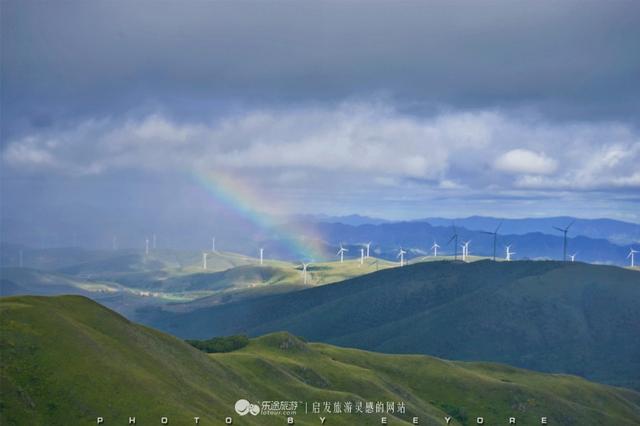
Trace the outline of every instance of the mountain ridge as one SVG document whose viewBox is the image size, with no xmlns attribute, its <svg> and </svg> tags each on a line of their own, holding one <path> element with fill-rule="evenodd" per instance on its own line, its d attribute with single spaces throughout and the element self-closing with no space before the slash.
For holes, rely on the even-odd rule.
<svg viewBox="0 0 640 426">
<path fill-rule="evenodd" d="M 150 328 L 138 325 L 82 296 L 22 296 L 0 298 L 0 352 L 3 362 L 0 366 L 0 423 L 8 425 L 33 424 L 62 425 L 95 423 L 98 416 L 104 417 L 107 424 L 124 422 L 133 415 L 140 424 L 156 424 L 166 415 L 171 424 L 190 424 L 197 415 L 205 423 L 222 423 L 227 415 L 246 425 L 277 425 L 283 422 L 282 416 L 236 416 L 233 407 L 238 398 L 252 401 L 335 401 L 342 402 L 390 401 L 406 403 L 406 413 L 388 413 L 389 424 L 411 424 L 412 416 L 419 416 L 422 423 L 443 422 L 444 416 L 452 416 L 452 425 L 471 425 L 479 415 L 492 424 L 514 416 L 526 424 L 538 422 L 541 416 L 548 417 L 550 424 L 583 425 L 617 424 L 630 426 L 640 421 L 640 392 L 601 385 L 573 376 L 543 374 L 497 364 L 455 362 L 421 355 L 388 355 L 304 341 L 286 332 L 279 332 L 252 339 L 246 347 L 234 352 L 207 355 L 174 337 Z M 380 415 L 327 413 L 328 423 L 339 425 L 380 425 Z M 318 415 L 299 413 L 295 417 L 296 425 L 318 424 Z"/>
<path fill-rule="evenodd" d="M 576 374 L 604 382 L 638 388 L 640 384 L 640 345 L 635 338 L 640 327 L 640 273 L 615 267 L 565 262 L 500 262 L 482 261 L 469 263 L 441 261 L 415 264 L 402 268 L 394 268 L 329 285 L 287 294 L 275 295 L 177 314 L 151 309 L 138 311 L 138 320 L 182 337 L 200 338 L 239 333 L 258 335 L 278 330 L 284 330 L 311 340 L 390 353 L 419 353 L 460 360 L 485 360 L 548 372 Z"/>
</svg>

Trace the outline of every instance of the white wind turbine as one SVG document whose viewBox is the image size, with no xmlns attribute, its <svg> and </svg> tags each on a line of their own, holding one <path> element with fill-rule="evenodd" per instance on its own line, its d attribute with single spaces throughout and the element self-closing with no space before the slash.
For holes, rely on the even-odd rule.
<svg viewBox="0 0 640 426">
<path fill-rule="evenodd" d="M 371 241 L 365 244 L 366 250 L 366 258 L 369 258 L 370 256 L 370 247 L 372 242 Z"/>
<path fill-rule="evenodd" d="M 307 282 L 307 267 L 309 266 L 310 262 L 307 263 L 303 262 L 301 263 L 303 270 L 302 269 L 303 278 L 303 282 L 306 286 Z"/>
<path fill-rule="evenodd" d="M 437 257 L 437 251 L 440 247 L 434 239 L 434 242 L 431 248 L 433 251 L 433 256 L 436 257 Z"/>
<path fill-rule="evenodd" d="M 400 265 L 401 267 L 404 266 L 404 254 L 408 253 L 401 248 L 400 248 L 399 252 L 397 256 L 398 257 L 400 258 Z"/>
<path fill-rule="evenodd" d="M 263 258 L 264 248 L 259 248 L 260 264 L 262 267 L 263 263 Z"/>
<path fill-rule="evenodd" d="M 212 247 L 211 251 L 214 252 L 216 251 L 215 242 L 216 238 L 215 240 L 215 237 L 212 237 Z"/>
<path fill-rule="evenodd" d="M 571 255 L 569 255 L 569 256 L 571 260 L 571 262 L 575 262 L 575 258 L 577 254 L 577 252 Z"/>
<path fill-rule="evenodd" d="M 466 261 L 468 256 L 469 256 L 469 244 L 471 241 L 470 239 L 462 244 L 463 251 L 462 258 L 463 256 L 463 261 Z"/>
<path fill-rule="evenodd" d="M 361 252 L 360 261 L 360 265 L 363 265 L 364 263 L 365 254 L 365 250 L 364 248 L 360 248 L 360 254 Z"/>
<path fill-rule="evenodd" d="M 630 248 L 630 251 L 627 257 L 631 259 L 630 262 L 630 266 L 633 267 L 635 266 L 635 253 L 639 253 L 639 251 L 637 251 L 632 248 Z"/>
<path fill-rule="evenodd" d="M 206 270 L 207 270 L 207 259 L 208 253 L 204 252 L 203 253 L 203 269 Z"/>
<path fill-rule="evenodd" d="M 507 261 L 511 261 L 511 256 L 517 253 L 510 251 L 511 245 L 507 245 L 506 248 L 506 256 L 505 260 Z"/>
<path fill-rule="evenodd" d="M 349 249 L 345 249 L 341 243 L 340 248 L 337 253 L 340 257 L 340 263 L 343 263 L 344 259 L 344 253 L 349 251 L 347 250 Z"/>
</svg>

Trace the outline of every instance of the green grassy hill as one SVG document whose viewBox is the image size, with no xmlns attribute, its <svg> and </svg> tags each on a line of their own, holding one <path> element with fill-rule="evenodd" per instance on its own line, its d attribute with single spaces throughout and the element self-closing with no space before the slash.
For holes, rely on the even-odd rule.
<svg viewBox="0 0 640 426">
<path fill-rule="evenodd" d="M 392 263 L 370 259 L 361 266 L 358 261 L 333 262 L 312 264 L 308 271 L 308 284 L 304 286 L 301 266 L 292 263 L 267 259 L 261 267 L 257 259 L 233 253 L 223 252 L 208 253 L 207 270 L 203 270 L 200 254 L 166 250 L 156 250 L 147 257 L 139 253 L 105 252 L 101 258 L 86 261 L 54 271 L 47 271 L 28 268 L 4 267 L 0 269 L 0 295 L 45 295 L 78 294 L 90 297 L 127 316 L 133 315 L 136 309 L 145 306 L 159 306 L 166 310 L 180 312 L 273 294 L 280 294 L 334 282 L 393 266 Z"/>
<path fill-rule="evenodd" d="M 185 338 L 200 338 L 241 333 L 256 335 L 282 330 L 316 341 L 390 353 L 422 353 L 451 359 L 493 361 L 541 371 L 576 374 L 601 382 L 640 389 L 640 273 L 621 268 L 577 263 L 523 261 L 519 262 L 479 261 L 470 263 L 425 262 L 363 276 L 335 284 L 282 295 L 270 296 L 178 314 L 149 310 L 138 312 L 141 321 Z"/>
<path fill-rule="evenodd" d="M 542 374 L 494 364 L 452 362 L 426 356 L 386 355 L 305 342 L 286 333 L 273 334 L 252 340 L 248 346 L 236 352 L 207 355 L 176 338 L 133 323 L 88 299 L 77 296 L 57 297 L 13 297 L 0 299 L 0 389 L 0 423 L 4 425 L 71 425 L 94 424 L 97 416 L 104 416 L 107 424 L 125 424 L 129 416 L 136 416 L 139 424 L 159 424 L 160 416 L 168 416 L 173 425 L 192 424 L 194 415 L 202 418 L 202 424 L 222 424 L 225 416 L 233 416 L 236 423 L 250 425 L 284 425 L 283 417 L 259 416 L 238 417 L 232 409 L 236 400 L 244 398 L 256 403 L 266 400 L 292 400 L 302 402 L 295 424 L 319 424 L 318 415 L 304 414 L 303 403 L 334 401 L 341 402 L 392 401 L 406 403 L 407 413 L 391 415 L 389 424 L 408 424 L 412 416 L 421 416 L 421 424 L 443 423 L 443 416 L 452 415 L 454 425 L 473 425 L 476 416 L 483 416 L 488 424 L 505 423 L 508 416 L 516 416 L 519 424 L 538 424 L 540 416 L 547 416 L 550 424 L 575 425 L 634 425 L 640 423 L 640 394 L 633 391 L 595 384 L 576 377 Z M 330 425 L 380 425 L 380 417 L 374 414 L 348 415 L 326 414 Z"/>
<path fill-rule="evenodd" d="M 88 295 L 92 292 L 101 293 L 108 293 L 118 291 L 118 286 L 107 282 L 92 281 L 71 276 L 25 268 L 3 267 L 0 270 L 0 295 L 7 296 L 20 294 L 43 295 L 76 294 Z"/>
</svg>

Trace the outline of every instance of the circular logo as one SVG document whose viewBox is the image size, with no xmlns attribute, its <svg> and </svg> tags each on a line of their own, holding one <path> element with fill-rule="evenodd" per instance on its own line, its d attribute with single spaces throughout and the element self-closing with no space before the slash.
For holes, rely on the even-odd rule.
<svg viewBox="0 0 640 426">
<path fill-rule="evenodd" d="M 259 405 L 250 403 L 247 399 L 239 399 L 235 404 L 235 410 L 240 416 L 244 416 L 250 413 L 251 415 L 256 416 L 260 413 L 260 409 Z"/>
</svg>

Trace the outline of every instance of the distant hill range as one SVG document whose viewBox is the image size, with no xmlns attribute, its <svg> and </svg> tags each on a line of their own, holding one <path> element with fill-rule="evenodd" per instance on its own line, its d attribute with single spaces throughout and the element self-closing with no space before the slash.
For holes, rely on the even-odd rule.
<svg viewBox="0 0 640 426">
<path fill-rule="evenodd" d="M 360 244 L 372 241 L 372 249 L 376 256 L 394 260 L 400 247 L 408 251 L 407 258 L 432 254 L 432 246 L 435 241 L 440 245 L 439 254 L 453 255 L 456 251 L 450 240 L 454 233 L 454 223 L 459 236 L 458 241 L 459 246 L 464 241 L 470 241 L 470 254 L 489 257 L 493 255 L 493 237 L 482 231 L 493 232 L 500 222 L 498 219 L 483 218 L 468 223 L 478 227 L 478 231 L 464 226 L 465 220 L 457 221 L 434 219 L 435 225 L 425 221 L 395 222 L 376 224 L 350 225 L 333 222 L 312 222 L 298 223 L 297 227 L 304 229 L 324 240 L 328 248 L 329 256 L 333 255 L 334 249 L 341 243 L 355 249 L 350 251 L 350 256 L 358 256 Z M 500 258 L 505 257 L 505 245 L 512 245 L 511 250 L 516 252 L 515 259 L 550 259 L 561 260 L 563 255 L 563 238 L 561 233 L 554 230 L 551 226 L 564 227 L 570 223 L 570 218 L 548 219 L 549 227 L 538 225 L 525 232 L 526 226 L 514 226 L 511 232 L 511 222 L 505 221 L 499 230 L 496 247 L 496 255 Z M 577 231 L 587 226 L 577 221 L 569 230 L 567 254 L 576 254 L 576 259 L 588 262 L 622 265 L 628 264 L 627 255 L 631 245 L 618 245 L 607 239 L 583 236 Z M 618 240 L 623 240 L 623 235 L 629 240 L 634 239 L 640 225 L 625 224 L 628 234 L 616 234 Z M 596 227 L 595 222 L 587 221 L 592 230 Z M 604 232 L 609 238 L 614 235 Z M 456 249 L 461 254 L 461 246 Z M 607 221 L 622 224 L 623 222 Z"/>
<path fill-rule="evenodd" d="M 503 219 L 505 220 L 492 217 L 473 216 L 454 220 L 457 225 L 475 231 L 487 231 L 492 232 L 502 220 L 501 232 L 508 234 L 517 234 L 521 235 L 531 233 L 555 234 L 554 226 L 563 228 L 575 220 L 570 230 L 572 236 L 581 236 L 596 239 L 605 239 L 615 244 L 622 245 L 627 245 L 640 243 L 640 224 L 632 223 L 609 219 L 578 219 L 566 216 L 541 218 Z M 417 222 L 426 222 L 434 226 L 451 226 L 452 219 L 436 218 L 426 218 Z"/>
<path fill-rule="evenodd" d="M 485 233 L 494 231 L 501 219 L 476 216 L 454 220 L 434 218 L 412 221 L 396 222 L 356 215 L 344 216 L 303 215 L 295 216 L 293 221 L 265 232 L 248 225 L 234 234 L 217 240 L 219 250 L 255 257 L 258 246 L 263 247 L 269 258 L 292 261 L 298 261 L 310 256 L 291 249 L 307 244 L 302 240 L 292 244 L 291 239 L 314 240 L 313 246 L 321 250 L 314 253 L 315 261 L 336 260 L 335 253 L 341 243 L 350 247 L 347 258 L 358 258 L 362 244 L 372 241 L 373 254 L 388 260 L 395 260 L 400 247 L 408 251 L 407 259 L 432 254 L 431 247 L 435 240 L 441 247 L 439 253 L 454 255 L 453 243 L 447 244 L 453 233 L 454 223 L 459 235 L 459 243 L 471 240 L 470 251 L 472 255 L 493 256 L 493 238 Z M 640 225 L 607 219 L 577 219 L 568 232 L 568 254 L 576 254 L 576 259 L 588 262 L 621 265 L 628 264 L 627 253 L 634 244 L 640 245 Z M 497 242 L 497 257 L 504 257 L 506 245 L 511 245 L 516 254 L 513 259 L 562 259 L 563 237 L 554 227 L 565 227 L 575 219 L 570 217 L 537 218 L 503 220 Z M 24 264 L 33 268 L 51 270 L 65 267 L 76 268 L 81 267 L 80 263 L 94 264 L 104 261 L 106 250 L 83 249 L 71 247 L 38 249 L 4 242 L 0 251 L 0 266 L 19 266 L 19 250 L 23 250 Z M 174 227 L 158 230 L 165 258 L 160 260 L 176 267 L 198 261 L 201 251 L 209 248 L 211 239 L 203 236 L 203 231 L 196 232 L 192 229 L 178 231 Z M 140 254 L 144 247 L 144 234 L 136 238 L 136 247 L 123 252 Z M 106 239 L 102 238 L 100 246 L 104 248 Z M 121 263 L 133 260 L 122 258 Z M 293 235 L 291 229 L 297 229 Z"/>
<path fill-rule="evenodd" d="M 519 424 L 540 424 L 540 417 L 547 417 L 550 425 L 609 425 L 632 426 L 640 423 L 640 392 L 600 385 L 572 376 L 542 374 L 491 363 L 458 363 L 425 356 L 385 355 L 307 342 L 286 333 L 271 334 L 252 340 L 246 347 L 235 352 L 206 355 L 175 337 L 138 325 L 83 297 L 66 296 L 62 297 L 20 297 L 0 298 L 0 389 L 0 425 L 46 425 L 95 424 L 98 416 L 104 417 L 105 424 L 126 424 L 130 417 L 136 417 L 136 424 L 160 424 L 161 416 L 167 416 L 170 424 L 194 424 L 194 416 L 201 417 L 201 424 L 223 424 L 225 417 L 232 416 L 236 425 L 283 425 L 283 415 L 238 416 L 233 408 L 237 400 L 246 399 L 255 404 L 265 401 L 298 401 L 296 425 L 319 425 L 319 415 L 311 413 L 313 402 L 319 402 L 329 425 L 381 425 L 380 414 L 334 414 L 334 404 L 381 402 L 405 403 L 406 413 L 398 410 L 388 414 L 390 424 L 411 424 L 412 416 L 420 416 L 420 424 L 443 424 L 446 416 L 452 417 L 451 425 L 476 425 L 476 416 L 482 416 L 487 424 L 505 424 L 512 415 Z M 324 401 L 331 401 L 330 413 L 325 412 Z"/>
<path fill-rule="evenodd" d="M 375 225 L 404 222 L 427 223 L 433 226 L 444 227 L 449 227 L 454 223 L 458 226 L 473 231 L 486 231 L 493 232 L 498 224 L 502 222 L 501 231 L 505 234 L 517 234 L 521 235 L 531 233 L 555 234 L 553 227 L 564 227 L 574 221 L 571 229 L 572 235 L 581 236 L 597 239 L 605 239 L 615 244 L 624 245 L 640 243 L 640 224 L 604 218 L 598 219 L 583 219 L 567 216 L 535 218 L 504 219 L 486 216 L 474 216 L 453 219 L 449 218 L 431 217 L 405 221 L 397 221 L 358 215 L 335 216 L 321 215 L 298 215 L 297 220 L 325 223 L 337 223 L 354 226 L 367 225 Z"/>
<path fill-rule="evenodd" d="M 168 312 L 158 308 L 139 311 L 138 320 L 184 338 L 199 338 L 242 333 L 255 336 L 270 332 L 284 330 L 311 340 L 390 353 L 418 353 L 459 360 L 486 360 L 547 372 L 576 374 L 596 381 L 640 389 L 640 272 L 615 267 L 566 262 L 540 261 L 498 262 L 481 261 L 473 263 L 447 262 L 427 262 L 386 270 L 330 285 L 284 294 L 267 296 L 181 313 Z"/>
</svg>

